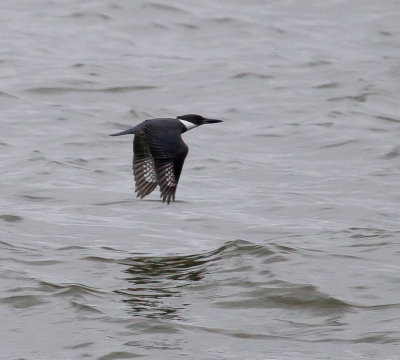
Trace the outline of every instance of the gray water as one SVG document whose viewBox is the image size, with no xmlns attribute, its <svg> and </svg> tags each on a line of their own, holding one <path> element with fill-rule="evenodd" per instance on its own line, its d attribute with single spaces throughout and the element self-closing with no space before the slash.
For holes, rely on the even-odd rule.
<svg viewBox="0 0 400 360">
<path fill-rule="evenodd" d="M 0 2 L 0 257 L 0 359 L 125 359 L 144 356 L 150 359 L 400 359 L 400 227 L 399 223 L 400 127 L 400 1 L 394 0 L 258 1 L 133 1 L 23 0 Z M 135 199 L 131 166 L 132 136 L 111 138 L 107 135 L 153 117 L 174 117 L 188 112 L 223 119 L 224 123 L 200 127 L 183 135 L 190 148 L 177 193 L 177 201 L 169 206 L 160 202 L 158 190 L 146 200 Z"/>
</svg>

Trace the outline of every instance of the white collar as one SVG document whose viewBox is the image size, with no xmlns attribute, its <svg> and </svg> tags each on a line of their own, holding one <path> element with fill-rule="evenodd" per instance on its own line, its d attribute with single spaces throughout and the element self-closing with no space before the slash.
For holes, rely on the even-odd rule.
<svg viewBox="0 0 400 360">
<path fill-rule="evenodd" d="M 189 130 L 198 126 L 199 125 L 196 125 L 191 122 L 186 121 L 181 119 L 177 119 L 186 127 L 186 130 Z"/>
</svg>

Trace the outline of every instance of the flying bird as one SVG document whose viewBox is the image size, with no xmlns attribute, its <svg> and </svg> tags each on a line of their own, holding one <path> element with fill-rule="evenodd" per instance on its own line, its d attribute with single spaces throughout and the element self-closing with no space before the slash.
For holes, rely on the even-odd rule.
<svg viewBox="0 0 400 360">
<path fill-rule="evenodd" d="M 134 153 L 132 166 L 136 186 L 135 191 L 141 199 L 148 195 L 159 185 L 161 194 L 162 201 L 168 204 L 172 201 L 175 201 L 175 193 L 185 159 L 188 153 L 188 147 L 182 139 L 181 134 L 200 125 L 222 122 L 222 120 L 205 118 L 199 115 L 193 114 L 180 115 L 176 119 L 170 118 L 162 118 L 148 119 L 137 125 L 124 131 L 112 134 L 109 136 L 117 136 L 129 134 L 134 134 L 133 147 L 133 153 Z"/>
</svg>

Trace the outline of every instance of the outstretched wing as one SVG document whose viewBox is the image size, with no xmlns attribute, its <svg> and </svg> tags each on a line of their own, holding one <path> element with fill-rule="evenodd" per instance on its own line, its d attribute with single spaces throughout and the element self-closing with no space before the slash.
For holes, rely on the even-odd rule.
<svg viewBox="0 0 400 360">
<path fill-rule="evenodd" d="M 145 127 L 144 132 L 150 148 L 150 152 L 153 158 L 158 184 L 160 185 L 161 197 L 163 202 L 167 201 L 168 205 L 171 201 L 175 201 L 175 194 L 184 162 L 188 152 L 188 147 L 183 141 L 181 135 L 181 129 L 174 126 L 175 124 L 171 123 L 171 126 L 163 126 L 161 131 L 157 124 L 149 124 Z"/>
<path fill-rule="evenodd" d="M 135 192 L 137 192 L 137 197 L 143 198 L 152 192 L 156 187 L 158 183 L 156 172 L 153 159 L 150 150 L 149 145 L 144 134 L 139 133 L 135 135 L 133 143 L 133 148 L 134 154 L 132 166 L 136 185 Z"/>
<path fill-rule="evenodd" d="M 161 192 L 160 196 L 163 202 L 167 201 L 168 205 L 171 201 L 175 201 L 175 194 L 182 169 L 184 161 L 184 157 L 182 160 L 177 161 L 167 160 L 169 161 L 159 160 L 155 160 L 156 170 Z"/>
</svg>

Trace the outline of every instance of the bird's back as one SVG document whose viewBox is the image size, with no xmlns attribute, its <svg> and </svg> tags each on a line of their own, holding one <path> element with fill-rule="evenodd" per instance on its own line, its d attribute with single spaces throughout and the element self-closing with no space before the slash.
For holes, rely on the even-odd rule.
<svg viewBox="0 0 400 360">
<path fill-rule="evenodd" d="M 176 119 L 166 118 L 158 118 L 154 119 L 150 119 L 143 122 L 143 127 L 141 130 L 145 134 L 150 145 L 153 144 L 154 148 L 156 148 L 162 144 L 162 148 L 164 153 L 168 153 L 172 157 L 176 156 L 183 151 L 187 151 L 187 146 L 183 141 L 181 135 L 184 130 L 184 126 L 180 121 Z"/>
</svg>

